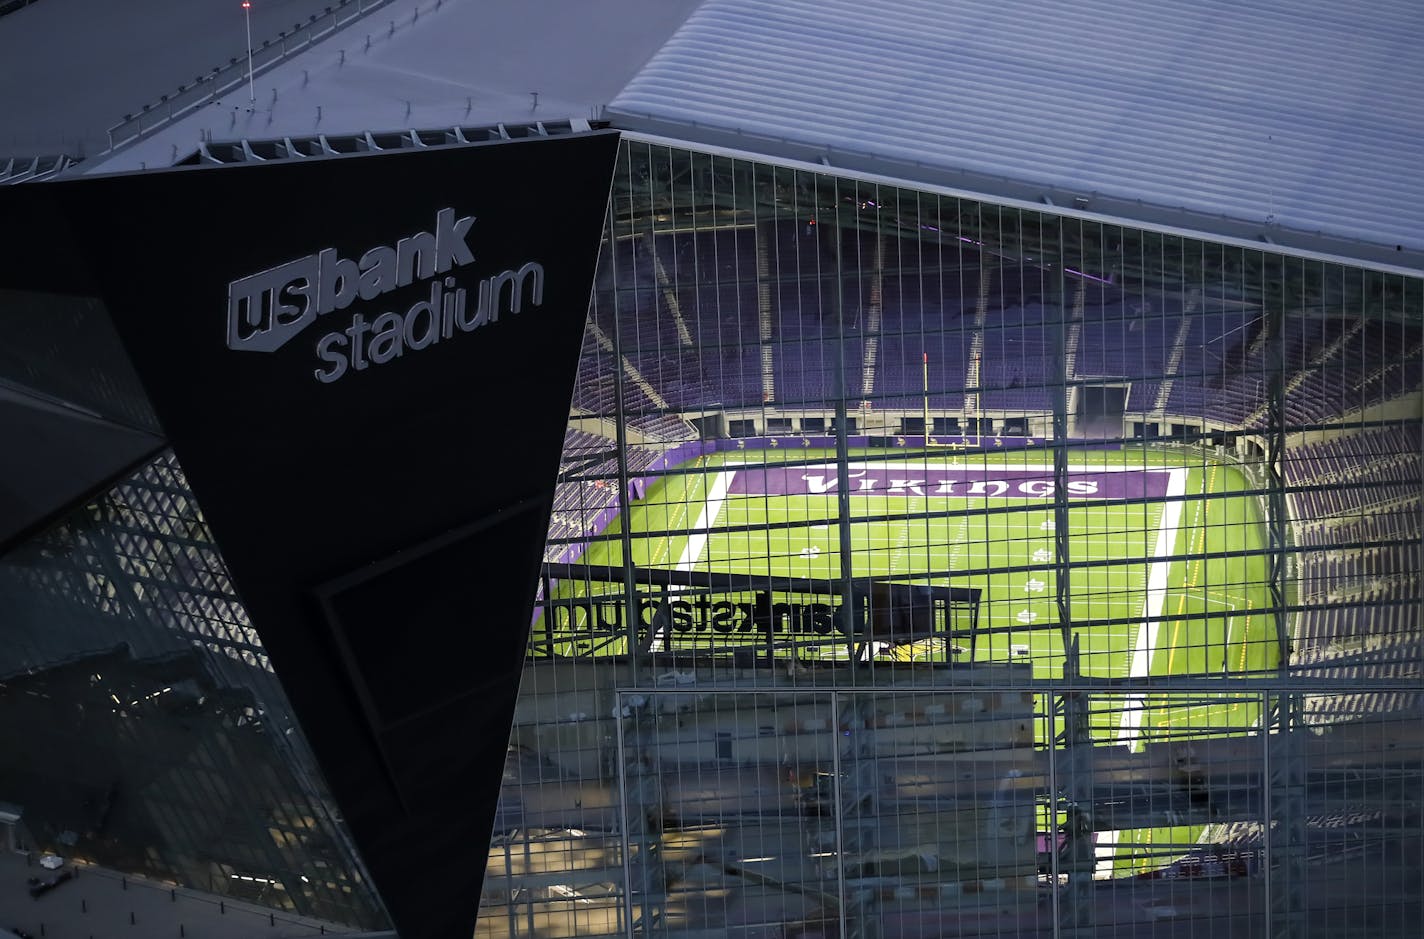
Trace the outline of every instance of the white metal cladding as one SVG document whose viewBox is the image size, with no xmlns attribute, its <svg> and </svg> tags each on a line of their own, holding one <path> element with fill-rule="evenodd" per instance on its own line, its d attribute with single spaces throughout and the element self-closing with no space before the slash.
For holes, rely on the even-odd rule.
<svg viewBox="0 0 1424 939">
<path fill-rule="evenodd" d="M 611 116 L 704 127 L 880 156 L 1084 193 L 1095 193 L 1289 228 L 1417 249 L 1424 242 L 1424 4 L 1417 0 L 1200 0 L 1191 4 L 1160 0 L 838 0 L 707 0 L 610 105 Z"/>
</svg>

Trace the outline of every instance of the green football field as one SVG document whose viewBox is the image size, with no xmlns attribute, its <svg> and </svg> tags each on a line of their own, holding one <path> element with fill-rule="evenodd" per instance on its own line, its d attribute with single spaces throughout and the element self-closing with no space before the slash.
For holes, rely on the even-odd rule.
<svg viewBox="0 0 1424 939">
<path fill-rule="evenodd" d="M 1128 449 L 1071 454 L 1068 473 L 1128 472 L 1169 477 L 1169 494 L 1159 501 L 1139 495 L 1129 503 L 1082 497 L 1070 502 L 1066 542 L 1071 565 L 1068 597 L 1084 675 L 1099 677 L 1237 672 L 1272 666 L 1273 639 L 1267 619 L 1266 558 L 1246 553 L 1264 548 L 1264 531 L 1255 498 L 1237 495 L 1245 481 L 1234 467 L 1168 452 Z M 933 495 L 922 485 L 923 494 L 853 493 L 850 500 L 853 575 L 978 587 L 982 595 L 976 659 L 1002 662 L 1028 659 L 1039 677 L 1062 676 L 1063 654 L 1056 596 L 1054 513 L 1046 498 Z M 622 565 L 621 524 L 629 524 L 634 564 L 646 568 L 833 579 L 841 576 L 836 494 L 772 494 L 732 492 L 732 479 L 781 465 L 808 475 L 833 471 L 834 454 L 804 450 L 721 453 L 697 459 L 664 474 L 579 560 L 596 565 Z M 908 455 L 892 462 L 883 452 L 852 454 L 852 472 L 864 466 L 911 481 L 926 470 L 969 470 L 986 477 L 1004 469 L 1051 471 L 1047 453 L 1022 450 L 1006 453 Z M 920 643 L 881 653 L 905 658 L 966 660 L 968 652 L 949 653 L 943 643 Z M 756 641 L 756 637 L 703 631 L 687 635 L 687 647 L 712 648 Z M 803 658 L 845 658 L 846 645 L 831 640 L 795 651 Z M 586 652 L 587 622 L 578 621 L 563 652 Z M 617 590 L 613 585 L 564 584 L 556 597 Z M 600 648 L 605 653 L 626 651 L 615 642 Z M 1226 555 L 1172 560 L 1174 555 Z M 950 574 L 926 579 L 928 571 Z"/>
<path fill-rule="evenodd" d="M 1201 453 L 1127 447 L 1069 454 L 1069 481 L 1082 480 L 1067 510 L 1068 604 L 1083 675 L 1107 678 L 1256 671 L 1276 664 L 1261 513 L 1240 472 L 1230 464 L 1205 461 Z M 1051 471 L 1051 454 L 1030 449 L 1005 452 L 861 451 L 850 454 L 850 536 L 854 576 L 979 588 L 982 592 L 974 660 L 1031 663 L 1036 677 L 1062 677 L 1064 653 L 1057 603 L 1056 518 L 1042 481 Z M 664 473 L 578 560 L 591 565 L 622 565 L 623 524 L 627 525 L 635 567 L 833 580 L 841 575 L 838 488 L 833 452 L 792 449 L 718 452 Z M 1098 737 L 1132 747 L 1166 732 L 1217 734 L 1248 728 L 1258 719 L 1253 705 L 1211 698 L 1193 703 L 1128 696 L 1107 700 L 1096 698 L 1091 721 Z M 1187 849 L 1200 832 L 1184 828 L 1115 833 L 1111 864 L 1117 875 L 1154 867 Z M 552 633 L 536 622 L 535 634 L 563 638 L 554 651 L 564 654 L 618 654 L 627 650 L 619 630 L 591 627 L 589 612 L 573 610 Z M 708 628 L 706 622 L 684 617 L 657 637 L 655 648 L 719 649 L 766 642 L 759 633 Z M 808 659 L 845 659 L 851 653 L 845 638 L 803 626 L 775 636 L 780 654 Z M 881 658 L 969 661 L 969 639 L 961 635 L 880 648 Z M 618 594 L 617 584 L 563 583 L 553 590 L 555 600 Z M 1090 479 L 1124 493 L 1089 494 Z M 994 479 L 1017 475 L 1007 493 Z"/>
</svg>

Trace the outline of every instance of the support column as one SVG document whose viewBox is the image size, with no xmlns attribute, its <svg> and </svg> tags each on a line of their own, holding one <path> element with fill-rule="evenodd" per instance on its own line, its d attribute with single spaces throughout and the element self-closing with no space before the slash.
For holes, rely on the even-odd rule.
<svg viewBox="0 0 1424 939">
<path fill-rule="evenodd" d="M 1053 294 L 1049 301 L 1057 310 L 1052 339 L 1057 353 L 1054 357 L 1054 383 L 1052 391 L 1052 443 L 1054 486 L 1054 502 L 1053 506 L 1055 595 L 1056 610 L 1062 645 L 1065 652 L 1073 647 L 1070 580 L 1070 528 L 1068 478 L 1068 420 L 1069 380 L 1067 354 L 1068 323 L 1070 312 L 1066 302 L 1065 247 L 1061 218 L 1059 224 L 1058 252 L 1060 260 L 1054 276 L 1049 280 Z M 1068 669 L 1069 660 L 1065 660 L 1065 679 L 1071 681 L 1079 677 L 1076 656 L 1072 656 L 1072 673 Z"/>
<path fill-rule="evenodd" d="M 854 685 L 860 667 L 857 660 L 859 651 L 855 629 L 859 624 L 855 613 L 858 608 L 854 595 L 854 577 L 849 464 L 847 391 L 846 372 L 847 366 L 844 300 L 846 272 L 843 257 L 843 231 L 841 223 L 841 201 L 838 182 L 836 188 L 836 196 L 834 224 L 835 290 L 832 300 L 835 321 L 836 353 L 835 383 L 836 461 L 838 478 L 844 482 L 836 487 L 839 566 L 842 593 L 840 625 L 849 650 L 848 672 Z"/>
<path fill-rule="evenodd" d="M 1268 697 L 1265 746 L 1267 883 L 1270 937 L 1288 939 L 1302 935 L 1305 903 L 1304 858 L 1306 831 L 1304 772 L 1298 739 L 1303 703 L 1300 694 L 1288 693 Z M 1267 415 L 1267 452 L 1266 471 L 1269 553 L 1269 587 L 1278 651 L 1278 676 L 1288 678 L 1291 651 L 1290 622 L 1286 609 L 1286 582 L 1291 568 L 1288 550 L 1289 519 L 1285 502 L 1283 464 L 1286 441 L 1284 289 L 1263 291 L 1266 305 Z M 1279 278 L 1282 283 L 1290 271 L 1286 263 L 1280 261 Z"/>
<path fill-rule="evenodd" d="M 656 732 L 656 707 L 643 696 L 620 693 L 615 697 L 618 734 L 620 813 L 623 826 L 624 873 L 627 880 L 624 910 L 628 920 L 630 936 L 650 936 L 665 933 L 666 877 L 662 857 L 663 798 L 660 772 L 656 755 L 648 744 Z"/>
<path fill-rule="evenodd" d="M 1266 781 L 1266 848 L 1269 936 L 1273 939 L 1295 939 L 1305 933 L 1305 861 L 1306 813 L 1304 775 L 1299 737 L 1303 704 L 1301 694 L 1289 693 L 1268 696 L 1263 775 Z"/>
<path fill-rule="evenodd" d="M 1094 878 L 1097 860 L 1094 843 L 1092 742 L 1089 722 L 1090 698 L 1086 692 L 1072 691 L 1059 695 L 1054 711 L 1060 730 L 1052 743 L 1056 753 L 1054 789 L 1051 803 L 1055 818 L 1060 811 L 1066 818 L 1056 830 L 1064 837 L 1060 848 L 1055 841 L 1053 848 L 1058 852 L 1056 871 L 1067 876 L 1066 888 L 1056 883 L 1057 935 L 1071 937 L 1091 935 L 1093 925 Z M 1064 667 L 1064 680 L 1071 681 L 1078 676 L 1078 648 L 1076 638 L 1068 650 Z"/>
<path fill-rule="evenodd" d="M 864 858 L 873 856 L 879 845 L 878 791 L 870 700 L 866 693 L 833 695 L 833 730 L 837 753 L 836 800 L 835 809 L 840 831 L 839 858 L 842 876 L 840 899 L 843 914 L 845 939 L 879 939 L 882 935 L 880 903 L 876 889 L 858 886 L 852 890 L 845 889 L 844 865 L 846 857 Z"/>
<path fill-rule="evenodd" d="M 622 323 L 620 291 L 614 287 L 613 296 L 612 367 L 614 382 L 614 415 L 617 474 L 617 499 L 625 521 L 620 527 L 620 545 L 623 562 L 626 642 L 629 684 L 636 686 L 639 682 L 640 665 L 647 662 L 648 654 L 642 648 L 638 633 L 640 604 L 633 556 L 631 526 L 626 521 L 630 518 L 628 501 L 630 477 L 627 458 L 628 441 L 621 327 Z M 619 283 L 616 243 L 609 239 L 606 244 L 613 285 Z M 612 233 L 615 229 L 611 206 L 605 224 L 605 231 Z"/>
<path fill-rule="evenodd" d="M 1267 450 L 1266 471 L 1269 555 L 1268 586 L 1271 599 L 1280 667 L 1283 673 L 1289 663 L 1291 652 L 1289 616 L 1286 612 L 1285 582 L 1289 574 L 1288 534 L 1289 519 L 1284 490 L 1285 484 L 1283 469 L 1286 446 L 1284 311 L 1281 298 L 1268 295 L 1266 299 L 1267 345 L 1267 417 L 1266 436 Z"/>
<path fill-rule="evenodd" d="M 1096 856 L 1093 841 L 1092 746 L 1088 694 L 1078 691 L 1060 695 L 1056 709 L 1062 728 L 1054 743 L 1058 756 L 1056 763 L 1055 814 L 1060 807 L 1066 816 L 1063 828 L 1064 842 L 1058 856 L 1058 872 L 1068 875 L 1066 890 L 1055 882 L 1054 889 L 1061 891 L 1056 907 L 1059 936 L 1087 935 L 1093 924 L 1093 897 Z M 1053 399 L 1054 543 L 1055 598 L 1059 632 L 1064 651 L 1063 678 L 1071 687 L 1081 678 L 1080 655 L 1072 620 L 1068 453 L 1069 381 L 1067 346 L 1070 312 L 1067 304 L 1066 243 L 1060 218 L 1058 225 L 1058 265 L 1050 284 L 1053 294 L 1050 301 L 1058 312 L 1053 329 L 1055 346 Z"/>
</svg>

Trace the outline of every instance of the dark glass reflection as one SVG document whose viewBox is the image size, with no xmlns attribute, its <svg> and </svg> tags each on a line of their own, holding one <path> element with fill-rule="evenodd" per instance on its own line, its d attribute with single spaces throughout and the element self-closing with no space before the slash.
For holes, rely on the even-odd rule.
<svg viewBox="0 0 1424 939">
<path fill-rule="evenodd" d="M 173 456 L 167 455 L 0 561 L 0 740 L 0 798 L 21 816 L 17 834 L 27 848 L 351 926 L 380 929 L 387 921 L 344 832 L 301 735 Z"/>
</svg>

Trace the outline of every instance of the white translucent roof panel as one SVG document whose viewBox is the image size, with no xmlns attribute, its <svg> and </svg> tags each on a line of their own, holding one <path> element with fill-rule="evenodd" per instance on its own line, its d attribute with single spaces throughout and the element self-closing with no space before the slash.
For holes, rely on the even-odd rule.
<svg viewBox="0 0 1424 939">
<path fill-rule="evenodd" d="M 692 139 L 711 130 L 745 134 L 747 150 L 766 147 L 765 137 L 1090 194 L 1389 245 L 1424 247 L 1424 4 L 1418 0 L 1195 0 L 1076 0 L 777 0 L 707 0 L 611 103 L 612 116 L 630 126 L 663 127 Z"/>
</svg>

